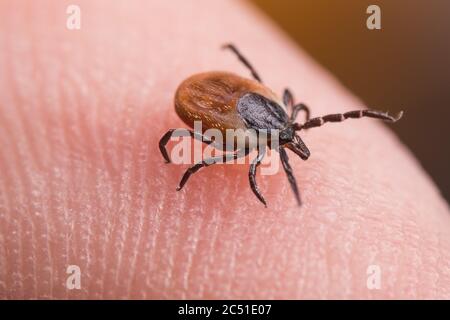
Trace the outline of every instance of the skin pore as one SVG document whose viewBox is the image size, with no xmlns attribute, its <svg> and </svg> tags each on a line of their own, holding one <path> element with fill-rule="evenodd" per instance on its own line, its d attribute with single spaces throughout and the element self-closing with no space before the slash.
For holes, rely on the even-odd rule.
<svg viewBox="0 0 450 320">
<path fill-rule="evenodd" d="M 0 298 L 339 298 L 450 298 L 450 218 L 448 206 L 430 179 L 411 154 L 383 123 L 371 119 L 349 120 L 300 133 L 312 153 L 307 162 L 287 150 L 304 204 L 299 209 L 282 169 L 276 175 L 256 176 L 268 204 L 265 210 L 248 187 L 248 165 L 215 165 L 197 172 L 180 192 L 174 191 L 187 165 L 165 164 L 158 150 L 159 137 L 168 129 L 186 127 L 175 114 L 172 97 L 180 82 L 194 73 L 224 69 L 250 78 L 248 72 L 232 54 L 220 50 L 221 44 L 233 41 L 252 63 L 268 86 L 281 95 L 286 86 L 291 89 L 297 102 L 305 102 L 310 108 L 313 116 L 364 108 L 364 104 L 345 89 L 265 18 L 242 1 L 187 1 L 76 1 L 81 9 L 81 30 L 67 30 L 66 25 L 68 3 L 61 1 L 1 1 L 0 6 L 0 210 Z M 81 271 L 81 289 L 72 291 L 66 288 L 68 265 L 78 265 Z M 372 291 L 367 287 L 368 271 L 374 265 L 380 268 L 381 287 Z M 408 121 L 406 108 L 402 121 Z"/>
</svg>

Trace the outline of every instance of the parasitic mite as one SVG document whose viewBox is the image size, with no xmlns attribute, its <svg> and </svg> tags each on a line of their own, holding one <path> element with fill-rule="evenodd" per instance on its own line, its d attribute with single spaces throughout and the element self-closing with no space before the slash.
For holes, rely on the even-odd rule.
<svg viewBox="0 0 450 320">
<path fill-rule="evenodd" d="M 175 94 L 175 110 L 179 117 L 190 127 L 194 129 L 194 121 L 202 121 L 202 133 L 191 130 L 184 131 L 193 138 L 208 144 L 215 142 L 203 133 L 208 129 L 215 128 L 224 133 L 226 129 L 260 130 L 279 130 L 279 142 L 276 148 L 280 156 L 282 165 L 298 204 L 302 205 L 295 177 L 289 163 L 286 148 L 298 155 L 302 160 L 307 160 L 311 153 L 297 132 L 303 130 L 321 126 L 328 122 L 340 122 L 346 119 L 367 117 L 379 119 L 389 122 L 395 122 L 402 117 L 403 111 L 396 116 L 392 116 L 387 113 L 375 110 L 359 110 L 310 118 L 310 110 L 304 103 L 294 103 L 293 94 L 286 88 L 281 101 L 276 94 L 262 83 L 260 76 L 249 62 L 233 44 L 226 44 L 221 48 L 231 50 L 237 57 L 250 71 L 253 79 L 248 79 L 228 72 L 216 71 L 196 74 L 183 81 L 179 86 Z M 233 153 L 207 159 L 197 163 L 186 170 L 176 190 L 181 190 L 186 183 L 190 176 L 202 168 L 217 163 L 223 163 L 248 155 L 252 150 L 248 147 L 241 149 L 235 148 Z M 257 185 L 255 176 L 257 169 L 265 155 L 266 149 L 258 147 L 256 157 L 251 164 L 249 170 L 249 180 L 251 189 L 259 200 L 267 207 L 266 202 Z M 176 129 L 169 129 L 159 141 L 159 148 L 166 162 L 171 162 L 165 147 Z M 297 116 L 302 110 L 305 114 L 305 121 L 301 123 L 296 122 Z M 272 148 L 269 138 L 267 147 Z"/>
</svg>

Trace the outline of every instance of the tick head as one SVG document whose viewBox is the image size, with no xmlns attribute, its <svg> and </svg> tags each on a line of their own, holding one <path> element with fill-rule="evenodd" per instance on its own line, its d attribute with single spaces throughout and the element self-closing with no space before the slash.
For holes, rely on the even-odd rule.
<svg viewBox="0 0 450 320">
<path fill-rule="evenodd" d="M 282 148 L 286 147 L 302 158 L 300 159 L 307 160 L 311 154 L 309 150 L 303 141 L 297 133 L 296 135 L 295 124 L 290 124 L 279 131 L 278 135 L 279 147 Z"/>
<path fill-rule="evenodd" d="M 290 125 L 287 126 L 287 127 L 279 131 L 279 141 L 280 145 L 285 145 L 283 144 L 289 143 L 293 141 L 295 137 L 295 132 L 294 128 Z"/>
</svg>

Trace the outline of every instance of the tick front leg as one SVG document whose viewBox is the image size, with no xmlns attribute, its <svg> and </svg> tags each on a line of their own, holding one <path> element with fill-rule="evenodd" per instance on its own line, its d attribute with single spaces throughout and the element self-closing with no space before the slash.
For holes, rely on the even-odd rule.
<svg viewBox="0 0 450 320">
<path fill-rule="evenodd" d="M 308 121 L 310 118 L 310 111 L 308 107 L 304 104 L 302 103 L 300 103 L 294 106 L 293 107 L 292 113 L 290 119 L 293 123 L 294 122 L 299 112 L 303 110 L 306 114 L 306 120 L 304 121 Z"/>
<path fill-rule="evenodd" d="M 291 92 L 288 88 L 286 88 L 283 93 L 283 102 L 287 109 L 292 108 L 294 101 L 293 96 Z"/>
<path fill-rule="evenodd" d="M 294 99 L 292 94 L 290 90 L 286 88 L 283 93 L 283 102 L 286 107 L 287 108 L 292 110 L 292 112 L 290 118 L 291 122 L 294 122 L 299 112 L 303 110 L 306 114 L 306 120 L 304 121 L 308 121 L 310 118 L 310 111 L 308 107 L 305 104 L 301 103 L 294 105 Z"/>
<path fill-rule="evenodd" d="M 383 120 L 389 122 L 395 122 L 399 120 L 403 115 L 403 111 L 401 111 L 395 116 L 389 115 L 388 113 L 375 110 L 357 110 L 339 114 L 331 114 L 324 116 L 311 119 L 298 127 L 295 127 L 296 130 L 312 128 L 319 127 L 328 122 L 340 122 L 350 118 L 356 119 L 364 117 L 368 117 Z"/>
<path fill-rule="evenodd" d="M 257 167 L 261 164 L 261 162 L 265 155 L 265 148 L 263 148 L 263 150 L 258 149 L 258 154 L 250 166 L 249 173 L 249 179 L 250 185 L 252 190 L 256 196 L 264 205 L 267 209 L 267 205 L 266 202 L 259 189 L 256 182 L 256 171 Z"/>
<path fill-rule="evenodd" d="M 288 161 L 289 159 L 287 154 L 284 148 L 280 147 L 279 150 L 281 160 L 284 170 L 285 171 L 289 181 L 292 191 L 293 191 L 299 206 L 301 205 L 301 201 L 297 185 L 296 180 L 293 174 L 292 169 Z"/>
<path fill-rule="evenodd" d="M 219 156 L 211 158 L 206 159 L 201 162 L 195 164 L 186 170 L 176 190 L 178 191 L 181 190 L 188 180 L 191 175 L 195 173 L 200 169 L 217 163 L 219 162 L 223 163 L 243 157 L 248 156 L 249 151 L 241 149 L 231 154 L 226 154 Z"/>
<path fill-rule="evenodd" d="M 211 144 L 213 141 L 207 137 L 197 132 L 191 130 L 185 129 L 169 129 L 163 136 L 160 140 L 159 143 L 159 148 L 162 155 L 166 162 L 167 163 L 171 163 L 170 158 L 166 149 L 166 146 L 172 135 L 174 131 L 178 130 L 180 132 L 176 135 L 179 136 L 190 136 L 193 138 L 203 142 L 207 144 Z"/>
</svg>

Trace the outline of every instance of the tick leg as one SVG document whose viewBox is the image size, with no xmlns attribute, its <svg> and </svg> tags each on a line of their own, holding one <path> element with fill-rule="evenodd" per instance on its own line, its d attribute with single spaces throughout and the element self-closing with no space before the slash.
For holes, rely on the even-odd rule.
<svg viewBox="0 0 450 320">
<path fill-rule="evenodd" d="M 288 108 L 292 108 L 292 112 L 290 118 L 291 121 L 294 122 L 299 112 L 303 110 L 306 114 L 306 120 L 307 122 L 310 118 L 310 111 L 308 107 L 305 104 L 301 103 L 294 105 L 294 99 L 292 94 L 290 90 L 286 88 L 283 93 L 283 101 L 284 105 Z"/>
<path fill-rule="evenodd" d="M 294 193 L 296 199 L 299 206 L 301 206 L 301 201 L 297 185 L 296 180 L 293 174 L 292 169 L 288 161 L 288 156 L 284 148 L 279 148 L 280 158 L 281 158 L 281 162 L 288 178 L 291 188 Z"/>
<path fill-rule="evenodd" d="M 340 122 L 346 119 L 351 118 L 356 118 L 369 117 L 383 120 L 389 122 L 395 122 L 399 120 L 403 115 L 403 111 L 399 112 L 395 117 L 390 115 L 387 113 L 375 110 L 357 110 L 355 111 L 351 111 L 341 114 L 331 114 L 321 117 L 313 118 L 296 128 L 296 130 L 302 129 L 306 129 L 315 127 L 319 127 L 328 122 Z"/>
<path fill-rule="evenodd" d="M 174 131 L 179 130 L 180 130 L 180 134 L 177 136 L 190 136 L 193 138 L 203 142 L 207 144 L 211 144 L 213 141 L 207 137 L 197 132 L 191 130 L 185 129 L 169 129 L 163 136 L 160 140 L 159 143 L 159 148 L 162 155 L 166 162 L 169 163 L 171 162 L 166 149 L 166 146 L 172 135 Z"/>
<path fill-rule="evenodd" d="M 200 169 L 217 163 L 220 161 L 223 163 L 243 157 L 248 156 L 249 151 L 241 149 L 231 154 L 226 154 L 219 156 L 206 159 L 201 162 L 195 164 L 186 170 L 176 190 L 178 191 L 181 190 L 188 180 L 191 175 L 195 173 Z"/>
<path fill-rule="evenodd" d="M 226 44 L 221 47 L 224 49 L 229 49 L 235 53 L 237 57 L 250 71 L 254 79 L 261 83 L 262 83 L 262 81 L 260 77 L 256 71 L 250 63 L 239 51 L 233 44 Z"/>
<path fill-rule="evenodd" d="M 265 155 L 265 147 L 262 151 L 258 148 L 258 154 L 250 166 L 249 173 L 249 180 L 251 188 L 254 193 L 259 200 L 263 203 L 266 208 L 267 206 L 266 202 L 259 189 L 256 182 L 256 170 L 257 168 L 260 164 Z"/>
<path fill-rule="evenodd" d="M 294 102 L 293 96 L 291 92 L 288 88 L 286 88 L 283 93 L 283 102 L 287 109 L 291 108 L 293 106 Z"/>
<path fill-rule="evenodd" d="M 290 119 L 291 121 L 295 121 L 296 118 L 299 112 L 303 110 L 306 114 L 306 120 L 307 122 L 310 118 L 310 111 L 308 107 L 304 104 L 303 103 L 299 103 L 299 104 L 293 106 L 292 111 L 292 113 Z"/>
</svg>

